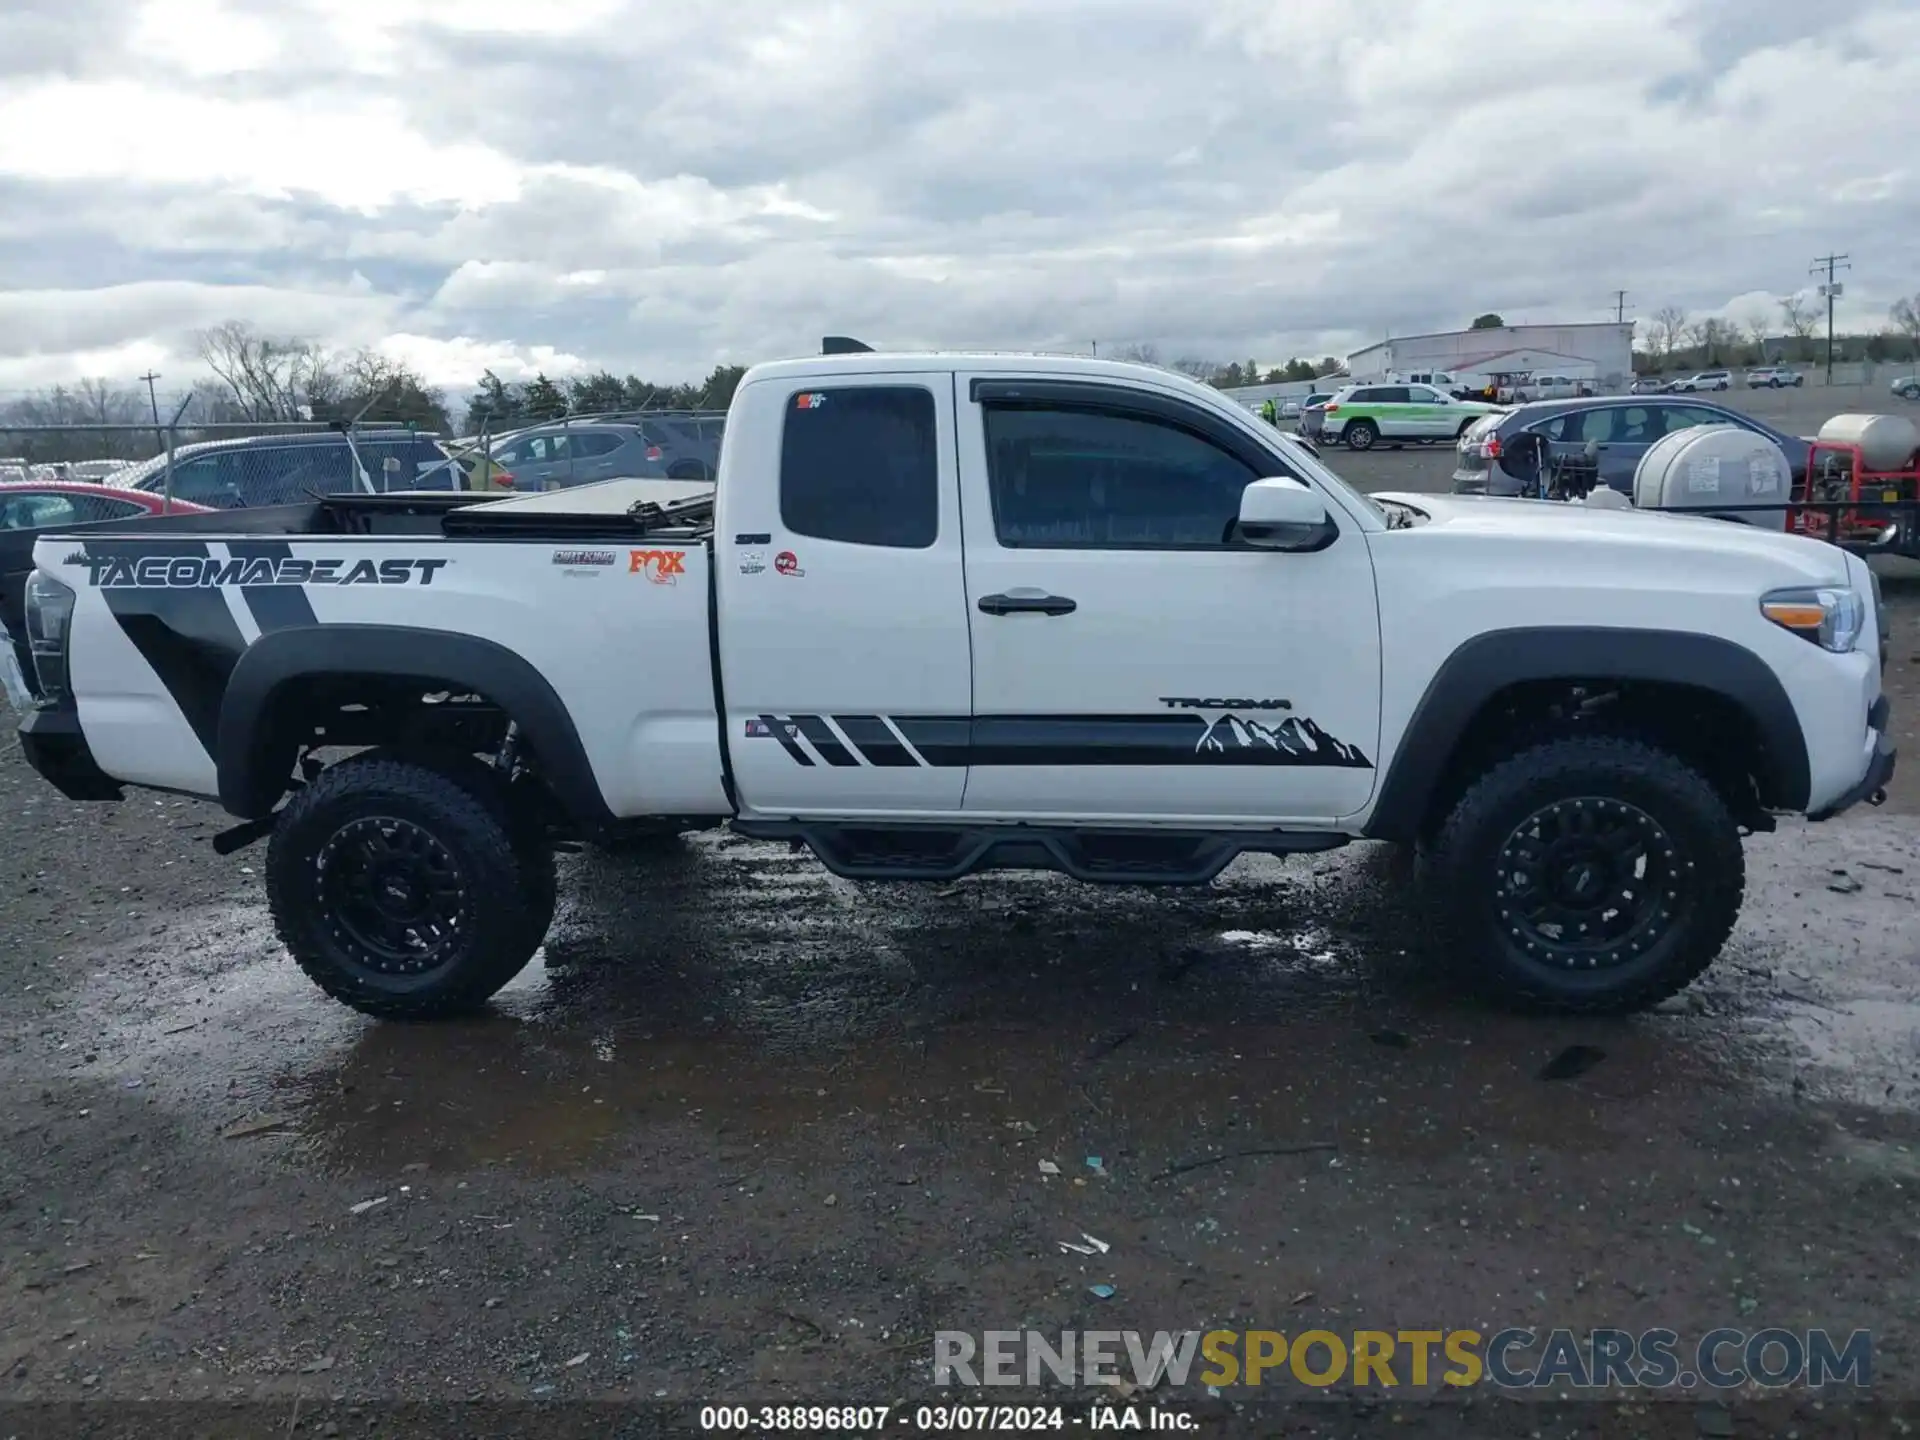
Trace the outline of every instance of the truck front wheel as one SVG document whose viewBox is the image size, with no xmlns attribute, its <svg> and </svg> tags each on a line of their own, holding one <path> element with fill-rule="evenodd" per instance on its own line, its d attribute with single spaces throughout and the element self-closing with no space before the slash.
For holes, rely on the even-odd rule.
<svg viewBox="0 0 1920 1440">
<path fill-rule="evenodd" d="M 1497 1000 L 1523 1008 L 1621 1015 L 1648 1008 L 1689 985 L 1718 955 L 1737 918 L 1744 889 L 1744 859 L 1737 822 L 1723 800 L 1700 772 L 1665 751 L 1631 739 L 1594 736 L 1553 741 L 1518 753 L 1486 771 L 1468 788 L 1439 829 L 1425 859 L 1450 958 L 1471 983 Z"/>
<path fill-rule="evenodd" d="M 524 968 L 542 942 L 553 913 L 555 888 L 551 852 L 516 834 L 506 805 L 438 768 L 371 754 L 327 769 L 286 805 L 273 832 L 265 865 L 269 906 L 277 933 L 303 971 L 328 994 L 364 1013 L 383 1018 L 428 1019 L 475 1010 Z"/>
</svg>

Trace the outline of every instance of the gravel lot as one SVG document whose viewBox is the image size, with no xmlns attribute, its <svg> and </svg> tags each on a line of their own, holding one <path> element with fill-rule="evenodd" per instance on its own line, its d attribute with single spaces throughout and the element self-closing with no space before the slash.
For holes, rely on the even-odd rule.
<svg viewBox="0 0 1920 1440">
<path fill-rule="evenodd" d="M 283 958 L 268 932 L 253 853 L 214 856 L 215 809 L 169 796 L 80 808 L 44 787 L 7 743 L 0 771 L 0 1398 L 270 1400 L 278 1433 L 367 1433 L 359 1403 L 387 1398 L 885 1401 L 923 1394 L 933 1329 L 1666 1326 L 1692 1337 L 1719 1325 L 1872 1328 L 1879 1392 L 1913 1399 L 1920 1310 L 1920 1001 L 1915 998 L 1920 793 L 1910 764 L 1889 807 L 1751 841 L 1748 911 L 1725 958 L 1693 992 L 1630 1022 L 1524 1020 L 1486 1012 L 1437 982 L 1409 877 L 1380 846 L 1293 861 L 1242 860 L 1209 890 L 1168 894 L 1007 875 L 940 887 L 846 885 L 784 848 L 701 835 L 650 857 L 563 857 L 563 907 L 544 954 L 484 1020 L 425 1028 L 373 1024 L 323 1000 Z M 1914 754 L 1920 581 L 1893 576 L 1896 703 Z M 1433 488 L 1443 454 L 1412 451 L 1335 462 L 1367 488 Z M 1476 1433 L 1540 1433 L 1540 1409 L 1480 1401 Z M 1802 1406 L 1796 1419 L 1742 1419 L 1742 1433 L 1823 1433 L 1834 1417 Z M 1166 1173 L 1191 1160 L 1307 1143 L 1327 1148 Z M 1695 1433 L 1691 1405 L 1635 1422 L 1643 1433 Z M 1538 1078 L 1570 1046 L 1596 1052 L 1573 1079 Z M 1321 1409 L 1340 1434 L 1389 1414 Z M 1057 1247 L 1084 1231 L 1113 1247 L 1090 1258 Z M 1415 1413 L 1394 1434 L 1440 1433 L 1454 1422 Z"/>
</svg>

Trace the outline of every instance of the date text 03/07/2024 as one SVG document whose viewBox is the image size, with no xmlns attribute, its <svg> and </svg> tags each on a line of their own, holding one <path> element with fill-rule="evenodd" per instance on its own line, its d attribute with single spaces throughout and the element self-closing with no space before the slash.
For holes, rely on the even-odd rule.
<svg viewBox="0 0 1920 1440">
<path fill-rule="evenodd" d="M 968 1432 L 997 1433 L 1064 1430 L 1194 1432 L 1199 1429 L 1199 1418 L 1190 1412 L 1120 1404 L 1096 1403 L 1082 1406 L 966 1405 L 866 1406 L 702 1406 L 698 1422 L 703 1431 L 743 1434 L 829 1432 L 837 1433 L 907 1430 L 919 1433 Z"/>
</svg>

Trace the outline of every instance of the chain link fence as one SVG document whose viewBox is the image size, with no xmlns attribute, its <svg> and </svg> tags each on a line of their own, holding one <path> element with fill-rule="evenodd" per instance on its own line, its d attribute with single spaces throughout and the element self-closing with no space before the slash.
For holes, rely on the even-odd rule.
<svg viewBox="0 0 1920 1440">
<path fill-rule="evenodd" d="M 332 493 L 468 489 L 467 473 L 437 436 L 409 428 L 294 422 L 160 426 L 120 424 L 0 425 L 0 482 L 14 482 L 0 494 L 0 529 L 113 517 L 81 511 L 112 510 L 111 499 L 59 491 L 64 484 L 90 484 L 141 492 L 159 499 L 166 509 L 176 500 L 215 509 L 293 503 Z M 34 482 L 46 489 L 29 491 L 20 482 Z M 63 502 L 74 514 L 60 514 Z"/>
</svg>

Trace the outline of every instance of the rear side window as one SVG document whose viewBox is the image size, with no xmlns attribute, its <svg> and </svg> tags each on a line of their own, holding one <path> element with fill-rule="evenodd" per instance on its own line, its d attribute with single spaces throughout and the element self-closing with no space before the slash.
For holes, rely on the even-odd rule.
<svg viewBox="0 0 1920 1440">
<path fill-rule="evenodd" d="M 784 527 L 795 534 L 855 544 L 901 548 L 930 548 L 938 532 L 938 473 L 935 405 L 930 391 L 916 386 L 878 386 L 801 391 L 788 405 L 782 439 L 780 483 L 781 516 Z"/>
</svg>

